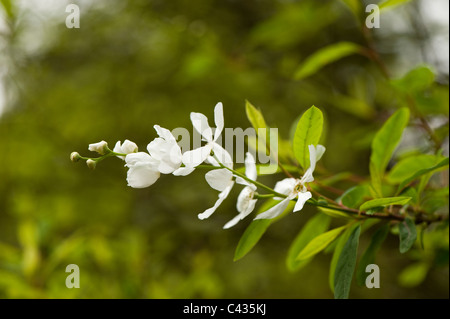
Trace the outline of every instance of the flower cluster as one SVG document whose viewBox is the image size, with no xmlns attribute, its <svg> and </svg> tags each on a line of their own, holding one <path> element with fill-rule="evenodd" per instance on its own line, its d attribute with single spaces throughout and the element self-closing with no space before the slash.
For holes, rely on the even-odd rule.
<svg viewBox="0 0 450 319">
<path fill-rule="evenodd" d="M 191 112 L 190 118 L 194 129 L 201 135 L 204 145 L 197 148 L 183 153 L 171 131 L 158 125 L 153 125 L 158 136 L 147 145 L 147 152 L 139 152 L 136 144 L 126 139 L 122 144 L 119 140 L 112 151 L 104 140 L 90 145 L 88 149 L 103 156 L 96 158 L 88 158 L 80 156 L 76 151 L 71 154 L 71 161 L 77 161 L 83 158 L 90 168 L 95 168 L 98 161 L 110 156 L 115 156 L 125 161 L 125 165 L 128 169 L 127 174 L 127 185 L 136 188 L 145 188 L 150 186 L 158 180 L 162 174 L 172 174 L 176 176 L 184 176 L 191 173 L 202 164 L 205 163 L 209 165 L 209 169 L 205 176 L 206 181 L 211 187 L 219 192 L 218 197 L 214 205 L 198 215 L 198 219 L 205 219 L 211 216 L 228 196 L 235 184 L 244 185 L 237 199 L 236 207 L 238 214 L 231 220 L 224 225 L 224 229 L 230 228 L 252 213 L 260 196 L 258 192 L 258 187 L 265 186 L 257 182 L 257 170 L 255 158 L 249 151 L 245 155 L 245 175 L 234 170 L 232 157 L 229 152 L 217 142 L 224 128 L 223 104 L 219 102 L 214 109 L 214 129 L 209 126 L 208 119 L 203 113 Z M 287 207 L 290 200 L 296 200 L 294 212 L 301 210 L 306 202 L 313 196 L 308 190 L 307 183 L 314 181 L 313 173 L 317 162 L 325 152 L 325 148 L 321 145 L 309 145 L 310 165 L 301 178 L 290 177 L 277 182 L 273 190 L 274 199 L 280 201 L 276 205 L 256 216 L 255 219 L 270 219 L 279 216 Z M 263 187 L 267 190 L 271 188 Z"/>
</svg>

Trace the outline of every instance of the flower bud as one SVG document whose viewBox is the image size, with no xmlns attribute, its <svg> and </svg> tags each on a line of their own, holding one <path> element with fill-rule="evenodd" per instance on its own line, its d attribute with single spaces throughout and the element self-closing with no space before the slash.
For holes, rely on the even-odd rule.
<svg viewBox="0 0 450 319">
<path fill-rule="evenodd" d="M 79 153 L 77 152 L 73 152 L 70 154 L 70 158 L 72 162 L 78 162 L 81 157 Z"/>
<path fill-rule="evenodd" d="M 96 165 L 96 161 L 92 160 L 93 159 L 88 159 L 86 162 L 87 166 L 91 169 L 93 169 L 91 170 L 95 169 Z"/>
<path fill-rule="evenodd" d="M 93 151 L 99 153 L 97 154 L 103 155 L 107 152 L 108 148 L 108 146 L 107 142 L 102 140 L 102 141 L 97 143 L 89 144 L 89 151 Z"/>
</svg>

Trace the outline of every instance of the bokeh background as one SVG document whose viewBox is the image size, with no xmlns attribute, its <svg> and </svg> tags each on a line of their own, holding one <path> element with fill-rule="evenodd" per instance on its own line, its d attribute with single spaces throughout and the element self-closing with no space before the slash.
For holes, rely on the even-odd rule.
<svg viewBox="0 0 450 319">
<path fill-rule="evenodd" d="M 153 126 L 192 128 L 189 118 L 190 111 L 202 112 L 212 119 L 214 104 L 223 101 L 226 127 L 251 127 L 245 115 L 245 99 L 260 108 L 270 126 L 278 127 L 280 135 L 288 140 L 294 120 L 313 104 L 319 107 L 326 117 L 326 153 L 321 162 L 332 173 L 351 171 L 366 177 L 372 135 L 398 104 L 377 65 L 364 56 L 352 55 L 325 67 L 316 74 L 302 81 L 293 80 L 295 70 L 305 58 L 324 46 L 342 41 L 350 41 L 366 46 L 360 23 L 351 10 L 351 1 L 223 0 L 55 1 L 31 1 L 1 0 L 0 12 L 0 298 L 333 298 L 327 282 L 330 254 L 321 254 L 309 265 L 297 272 L 288 272 L 285 261 L 290 243 L 315 210 L 309 207 L 274 224 L 246 257 L 234 263 L 234 250 L 250 219 L 229 230 L 222 230 L 222 226 L 235 215 L 236 189 L 211 218 L 201 221 L 196 216 L 215 203 L 218 194 L 208 186 L 201 171 L 185 177 L 164 176 L 148 189 L 132 189 L 126 185 L 126 169 L 118 158 L 102 162 L 93 172 L 83 163 L 72 163 L 68 156 L 73 150 L 89 156 L 87 145 L 105 139 L 112 147 L 117 140 L 131 139 L 143 150 L 156 135 Z M 435 69 L 436 77 L 432 100 L 421 109 L 436 127 L 448 121 L 448 0 L 422 1 L 414 0 L 381 12 L 381 28 L 372 30 L 373 43 L 393 77 L 399 77 L 416 65 L 426 63 Z M 441 252 L 440 261 L 420 280 L 399 280 L 399 276 L 414 258 L 398 254 L 398 237 L 389 236 L 377 258 L 381 269 L 381 289 L 352 286 L 351 298 L 448 298 L 448 249 Z M 65 285 L 65 266 L 73 263 L 81 268 L 81 289 L 68 289 Z M 81 24 L 79 29 L 66 29 L 66 6 L 71 2 L 80 6 Z M 418 145 L 426 138 L 413 129 L 407 142 Z M 276 179 L 262 177 L 262 181 L 272 186 Z M 364 9 L 368 1 L 356 1 Z M 448 131 L 438 132 L 445 138 Z"/>
</svg>

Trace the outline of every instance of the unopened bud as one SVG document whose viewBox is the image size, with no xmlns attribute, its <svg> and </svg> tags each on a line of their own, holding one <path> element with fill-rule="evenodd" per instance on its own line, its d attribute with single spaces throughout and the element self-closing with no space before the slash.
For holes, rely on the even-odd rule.
<svg viewBox="0 0 450 319">
<path fill-rule="evenodd" d="M 108 145 L 106 141 L 101 141 L 101 142 L 90 144 L 89 145 L 88 149 L 90 150 L 88 151 L 93 151 L 99 153 L 97 154 L 103 155 L 107 152 L 108 148 Z"/>
<path fill-rule="evenodd" d="M 70 154 L 70 158 L 72 162 L 78 162 L 81 157 L 79 153 L 77 152 L 73 152 Z"/>
<path fill-rule="evenodd" d="M 91 169 L 93 169 L 91 170 L 95 169 L 96 165 L 96 161 L 92 160 L 93 159 L 88 159 L 86 162 L 87 166 Z"/>
</svg>

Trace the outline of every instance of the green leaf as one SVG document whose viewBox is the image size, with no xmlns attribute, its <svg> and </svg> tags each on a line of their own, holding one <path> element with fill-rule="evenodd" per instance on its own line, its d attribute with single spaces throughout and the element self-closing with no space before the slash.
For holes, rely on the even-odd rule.
<svg viewBox="0 0 450 319">
<path fill-rule="evenodd" d="M 399 274 L 398 279 L 399 284 L 404 287 L 410 288 L 415 287 L 421 284 L 425 279 L 430 268 L 430 265 L 426 262 L 417 262 L 408 266 Z"/>
<path fill-rule="evenodd" d="M 378 197 L 382 197 L 381 183 L 385 170 L 394 151 L 400 141 L 404 129 L 408 123 L 409 119 L 409 110 L 406 108 L 401 108 L 390 117 L 376 134 L 372 142 L 371 149 L 372 150 L 370 160 L 370 173 L 372 181 L 372 185 Z"/>
<path fill-rule="evenodd" d="M 303 249 L 312 239 L 326 231 L 328 229 L 331 219 L 326 214 L 319 213 L 310 219 L 303 227 L 291 245 L 288 252 L 286 262 L 288 270 L 294 271 L 298 270 L 312 260 L 312 258 L 301 261 L 296 260 L 296 258 Z"/>
<path fill-rule="evenodd" d="M 346 225 L 341 227 L 333 229 L 318 236 L 311 240 L 300 252 L 295 259 L 299 261 L 308 259 L 320 252 L 324 249 L 333 241 L 334 241 L 341 232 L 349 226 Z"/>
<path fill-rule="evenodd" d="M 407 217 L 406 219 L 399 224 L 399 232 L 400 244 L 399 249 L 402 254 L 408 251 L 413 245 L 417 237 L 417 234 L 415 224 L 413 220 Z"/>
<path fill-rule="evenodd" d="M 411 0 L 384 0 L 386 1 L 382 1 L 379 5 L 380 10 L 384 10 L 389 8 L 393 8 L 399 5 L 409 2 Z"/>
<path fill-rule="evenodd" d="M 245 256 L 257 243 L 271 224 L 283 216 L 283 214 L 278 217 L 273 219 L 261 219 L 253 220 L 250 224 L 246 229 L 240 239 L 235 251 L 234 260 L 235 262 Z M 279 203 L 279 201 L 273 200 L 268 200 L 258 209 L 258 213 L 263 212 L 270 208 Z M 296 202 L 291 201 L 285 210 L 286 211 L 291 211 Z"/>
<path fill-rule="evenodd" d="M 396 183 L 398 184 L 417 173 L 418 171 L 432 167 L 436 165 L 439 159 L 440 158 L 434 155 L 424 154 L 419 154 L 421 155 L 411 156 L 406 158 L 398 162 L 392 169 L 387 176 L 387 180 L 391 183 L 395 184 Z"/>
<path fill-rule="evenodd" d="M 351 96 L 344 95 L 335 93 L 335 94 L 329 96 L 328 103 L 341 110 L 348 113 L 363 119 L 372 119 L 375 114 L 375 112 L 371 105 L 370 105 L 365 101 L 361 99 Z"/>
<path fill-rule="evenodd" d="M 334 293 L 334 286 L 335 274 L 336 266 L 344 246 L 353 230 L 360 225 L 358 224 L 353 224 L 353 225 L 347 228 L 344 232 L 338 239 L 336 242 L 336 246 L 334 249 L 332 258 L 330 263 L 329 274 L 329 283 L 331 291 Z"/>
<path fill-rule="evenodd" d="M 391 83 L 399 92 L 410 94 L 416 92 L 421 91 L 430 87 L 433 83 L 435 79 L 435 75 L 433 71 L 429 67 L 425 66 L 420 66 L 412 70 L 402 77 L 398 79 L 392 80 Z"/>
<path fill-rule="evenodd" d="M 409 184 L 413 181 L 426 174 L 435 172 L 439 169 L 449 165 L 449 158 L 445 158 L 435 166 L 429 168 L 423 169 L 417 172 L 412 176 L 405 180 L 400 184 L 398 188 L 397 193 L 398 194 Z"/>
<path fill-rule="evenodd" d="M 339 202 L 347 207 L 352 208 L 358 208 L 364 200 L 364 198 L 370 196 L 369 188 L 365 185 L 359 185 L 350 188 L 343 193 L 337 200 Z"/>
<path fill-rule="evenodd" d="M 313 106 L 306 111 L 304 113 L 298 122 L 293 141 L 293 148 L 294 154 L 297 160 L 301 166 L 306 170 L 309 166 L 309 151 L 308 146 L 312 144 L 312 145 L 316 146 L 319 142 L 323 127 L 323 115 L 321 111 L 317 107 Z"/>
<path fill-rule="evenodd" d="M 384 207 L 392 205 L 404 205 L 410 201 L 412 197 L 401 196 L 399 197 L 393 197 L 381 198 L 370 200 L 364 203 L 359 207 L 360 211 L 364 211 L 378 207 Z"/>
<path fill-rule="evenodd" d="M 358 20 L 361 16 L 362 10 L 362 6 L 360 0 L 343 0 L 341 1 L 347 5 L 347 6 L 351 11 Z"/>
<path fill-rule="evenodd" d="M 298 68 L 295 72 L 294 77 L 295 80 L 303 79 L 315 73 L 319 70 L 326 65 L 334 62 L 342 58 L 362 51 L 362 47 L 354 43 L 348 42 L 340 42 L 325 47 L 317 51 L 307 58 Z"/>
<path fill-rule="evenodd" d="M 267 128 L 264 118 L 260 110 L 253 106 L 250 102 L 246 100 L 246 106 L 245 104 L 247 118 L 250 122 L 257 133 L 259 128 Z"/>
<path fill-rule="evenodd" d="M 343 248 L 338 260 L 336 267 L 334 281 L 334 295 L 335 299 L 348 299 L 349 294 L 353 275 L 356 264 L 358 244 L 359 244 L 359 238 L 361 229 L 360 225 L 353 230 Z"/>
<path fill-rule="evenodd" d="M 364 286 L 366 277 L 366 273 L 365 268 L 366 270 L 367 265 L 375 263 L 375 257 L 377 252 L 386 238 L 389 232 L 389 226 L 386 224 L 377 230 L 373 236 L 369 245 L 360 259 L 358 265 L 356 272 L 356 279 L 359 286 Z"/>
</svg>

